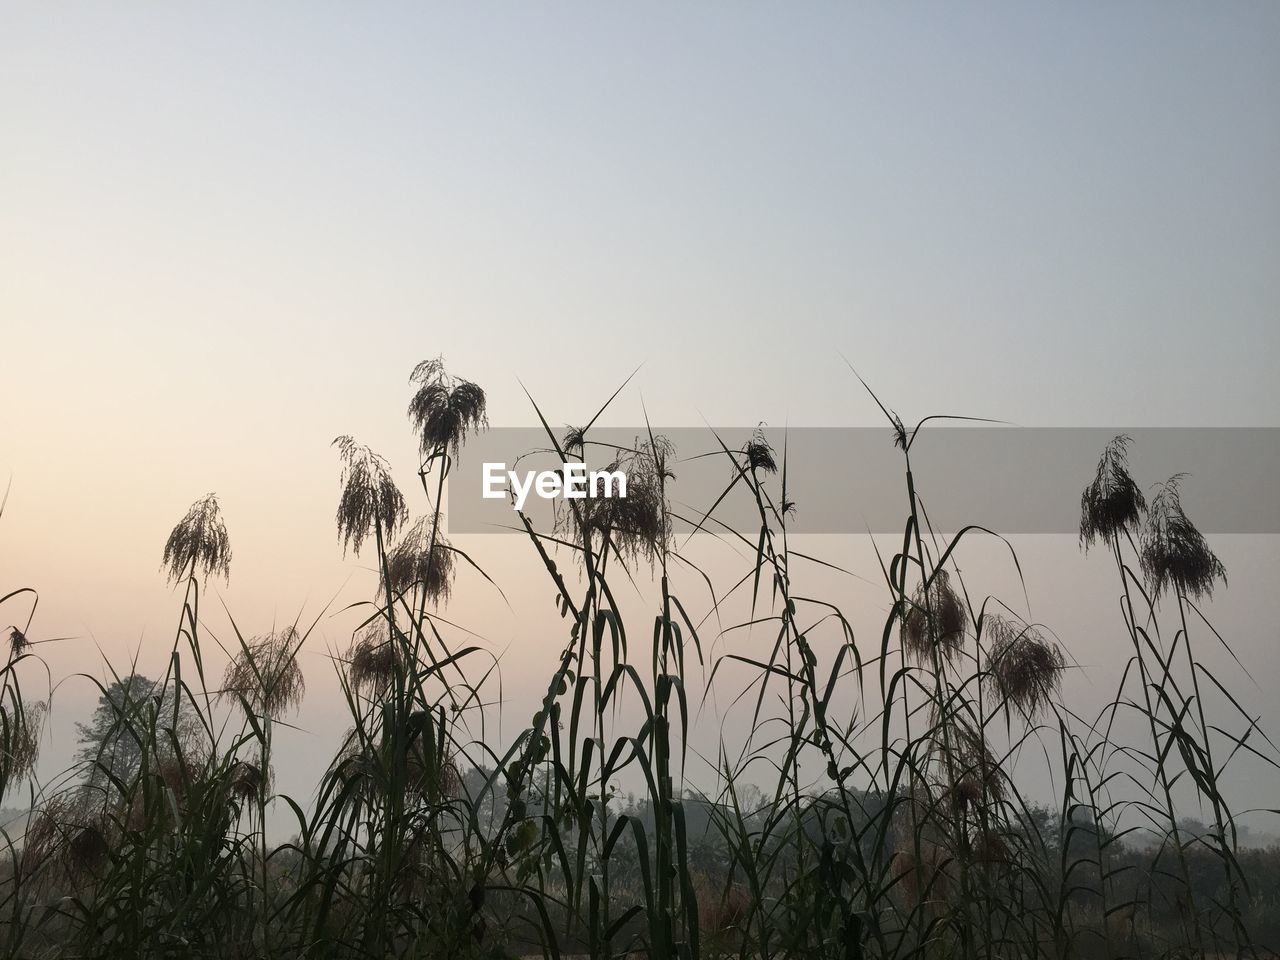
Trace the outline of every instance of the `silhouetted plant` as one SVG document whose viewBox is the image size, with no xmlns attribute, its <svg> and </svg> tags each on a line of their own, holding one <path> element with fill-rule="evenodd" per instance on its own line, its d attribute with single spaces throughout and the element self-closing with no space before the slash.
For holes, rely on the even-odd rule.
<svg viewBox="0 0 1280 960">
<path fill-rule="evenodd" d="M 1206 712 L 1195 678 L 1211 676 L 1182 631 L 1163 633 L 1120 544 L 1137 532 L 1150 583 L 1198 596 L 1224 574 L 1171 493 L 1155 497 L 1150 530 L 1138 530 L 1144 504 L 1126 469 L 1124 437 L 1112 442 L 1082 503 L 1081 541 L 1110 540 L 1124 583 L 1124 616 L 1134 647 L 1128 683 L 1100 719 L 1078 717 L 1059 696 L 1066 661 L 1058 644 L 1014 615 L 978 617 L 973 657 L 966 654 L 972 595 L 956 552 L 971 526 L 949 540 L 930 529 L 908 456 L 917 433 L 885 409 L 905 456 L 909 509 L 900 550 L 881 564 L 890 596 L 881 631 L 858 639 L 840 607 L 797 586 L 808 561 L 839 570 L 788 545 L 786 463 L 761 432 L 724 455 L 757 504 L 759 531 L 716 530 L 717 541 L 753 557 L 745 574 L 725 590 L 674 545 L 666 486 L 675 451 L 660 437 L 609 454 L 628 478 L 628 496 L 558 503 L 554 534 L 525 527 L 552 582 L 565 628 L 553 674 L 532 721 L 497 749 L 487 719 L 505 696 L 490 697 L 467 666 L 485 641 L 451 642 L 462 627 L 426 613 L 425 602 L 449 599 L 458 552 L 439 536 L 439 511 L 405 530 L 407 512 L 385 461 L 346 437 L 335 441 L 344 464 L 337 530 L 345 551 L 378 539 L 380 586 L 338 670 L 353 724 L 308 810 L 281 796 L 268 817 L 274 719 L 298 706 L 304 693 L 294 627 L 241 642 L 220 691 L 245 709 L 239 728 L 216 715 L 201 663 L 194 580 L 180 627 L 192 658 L 175 642 L 165 682 L 199 710 L 199 742 L 184 743 L 167 696 L 146 694 L 120 717 L 140 761 L 92 796 L 80 788 L 39 798 L 22 846 L 0 878 L 0 951 L 7 956 L 410 957 L 430 960 L 589 953 L 594 958 L 865 960 L 1251 956 L 1244 928 L 1272 905 L 1244 888 L 1222 773 L 1237 751 L 1269 752 L 1253 717 L 1239 738 Z M 415 423 L 426 454 L 443 458 L 483 423 L 483 403 L 433 361 L 416 369 Z M 754 713 L 725 716 L 714 796 L 695 792 L 694 710 L 742 703 L 753 686 Z M 18 657 L 34 660 L 24 637 L 11 640 L 0 710 L 0 774 L 24 768 Z M 628 566 L 637 556 L 659 562 L 651 634 L 624 620 L 614 555 L 639 593 L 649 585 Z M 751 685 L 730 703 L 699 689 L 685 655 L 719 647 L 711 678 L 752 671 Z M 1063 806 L 1037 812 L 1021 793 L 1013 763 L 1044 756 Z M 1188 831 L 1166 787 L 1190 781 L 1214 810 L 1213 826 Z M 1153 825 L 1157 851 L 1125 849 L 1120 819 L 1135 807 Z M 1114 744 L 1110 720 L 1124 709 L 1151 723 L 1152 744 Z M 711 592 L 710 610 L 687 610 L 676 586 L 688 571 Z M 582 569 L 562 573 L 551 554 L 566 542 L 581 548 Z M 585 437 L 593 421 L 563 438 L 572 454 L 603 448 Z M 269 844 L 266 822 L 293 817 L 291 841 Z M 777 778 L 764 792 L 739 779 L 749 768 Z M 624 804 L 617 790 L 625 775 L 647 795 Z M 991 706 L 1020 712 L 1027 724 L 998 723 Z M 1208 731 L 1237 748 L 1214 761 Z M 1128 943 L 1102 940 L 1126 916 Z M 737 726 L 748 741 L 733 761 Z M 899 631 L 904 662 L 890 650 Z M 750 648 L 765 635 L 767 656 Z"/>
<path fill-rule="evenodd" d="M 410 382 L 419 385 L 408 406 L 408 415 L 419 436 L 421 453 L 428 455 L 438 450 L 451 450 L 455 457 L 468 433 L 487 426 L 485 392 L 475 383 L 448 375 L 445 370 L 442 356 L 417 364 L 410 377 Z"/>
<path fill-rule="evenodd" d="M 392 685 L 398 672 L 403 669 L 403 655 L 397 642 L 389 638 L 385 623 L 379 619 L 360 629 L 347 655 L 347 671 L 353 688 L 370 696 L 380 695 Z"/>
<path fill-rule="evenodd" d="M 1086 550 L 1098 540 L 1110 542 L 1123 532 L 1135 530 L 1147 505 L 1140 489 L 1130 474 L 1128 463 L 1128 448 L 1132 441 L 1127 435 L 1118 435 L 1109 442 L 1099 461 L 1094 479 L 1084 490 L 1081 500 L 1080 538 Z"/>
<path fill-rule="evenodd" d="M 241 802 L 246 802 L 260 795 L 264 790 L 269 789 L 269 783 L 261 767 L 253 762 L 237 758 L 231 765 L 227 782 L 229 791 L 232 797 Z"/>
<path fill-rule="evenodd" d="M 1218 579 L 1226 584 L 1226 569 L 1208 545 L 1204 537 L 1185 515 L 1180 498 L 1181 475 L 1176 475 L 1161 486 L 1152 501 L 1146 524 L 1142 532 L 1140 558 L 1141 566 L 1155 596 L 1170 588 L 1185 596 L 1211 596 Z"/>
<path fill-rule="evenodd" d="M 930 663 L 935 650 L 943 660 L 949 660 L 962 650 L 968 618 L 962 601 L 950 584 L 950 577 L 946 570 L 939 569 L 934 572 L 932 582 L 927 591 L 923 584 L 917 587 L 910 606 L 902 620 L 900 634 L 904 650 L 919 662 Z"/>
<path fill-rule="evenodd" d="M 586 441 L 587 427 L 569 427 L 563 436 L 561 442 L 561 446 L 565 453 L 580 457 L 584 456 Z"/>
<path fill-rule="evenodd" d="M 277 718 L 285 712 L 300 706 L 305 694 L 305 680 L 295 657 L 302 641 L 295 627 L 287 628 L 249 639 L 228 665 L 224 674 L 222 692 L 223 697 L 240 697 L 262 717 Z"/>
<path fill-rule="evenodd" d="M 623 559 L 643 558 L 652 563 L 667 547 L 671 531 L 671 519 L 665 491 L 665 482 L 674 477 L 668 465 L 674 456 L 674 448 L 665 437 L 656 437 L 636 444 L 634 449 L 619 451 L 617 457 L 604 469 L 611 472 L 620 471 L 626 475 L 626 496 L 605 496 L 603 490 L 595 491 L 588 489 L 582 499 L 557 503 L 557 529 L 571 536 L 577 544 L 603 553 L 607 548 Z"/>
<path fill-rule="evenodd" d="M 994 707 L 1013 706 L 1029 720 L 1051 704 L 1065 668 L 1065 660 L 1059 647 L 1034 627 L 1015 623 L 998 616 L 989 616 L 983 619 L 984 633 L 991 639 L 987 651 L 988 668 L 994 684 L 988 688 L 989 697 Z"/>
<path fill-rule="evenodd" d="M 744 445 L 743 453 L 748 469 L 771 474 L 776 473 L 778 468 L 773 448 L 768 441 L 763 429 L 757 428 L 753 433 L 752 438 Z"/>
<path fill-rule="evenodd" d="M 81 794 L 64 792 L 49 799 L 33 815 L 25 836 L 20 870 L 29 877 L 44 873 L 48 882 L 66 881 L 76 885 L 94 879 L 106 865 L 111 852 L 112 825 Z"/>
<path fill-rule="evenodd" d="M 166 570 L 170 582 L 199 574 L 204 580 L 213 573 L 229 580 L 229 568 L 232 555 L 230 542 L 215 494 L 211 493 L 193 504 L 184 517 L 173 529 L 165 543 L 161 567 Z"/>
<path fill-rule="evenodd" d="M 27 651 L 31 644 L 24 632 L 16 627 L 10 629 L 9 642 L 10 659 L 17 658 Z"/>
<path fill-rule="evenodd" d="M 1006 792 L 1004 771 L 998 759 L 994 756 L 985 735 L 968 724 L 957 724 L 948 731 L 953 753 L 952 760 L 955 770 L 955 783 L 952 789 L 952 799 L 956 807 L 967 810 L 977 805 L 1003 799 Z"/>
<path fill-rule="evenodd" d="M 392 590 L 402 594 L 419 585 L 433 604 L 446 603 L 451 593 L 454 574 L 454 556 L 451 546 L 438 532 L 438 522 L 434 519 L 421 518 L 408 529 L 387 555 L 387 570 Z M 431 543 L 434 529 L 436 542 Z"/>
<path fill-rule="evenodd" d="M 376 529 L 380 529 L 384 538 L 390 538 L 407 516 L 406 501 L 391 477 L 389 465 L 384 459 L 349 436 L 340 436 L 332 442 L 338 449 L 342 464 L 341 480 L 342 491 L 336 517 L 339 536 L 345 552 L 349 547 L 357 556 L 367 536 Z"/>
<path fill-rule="evenodd" d="M 10 786 L 27 778 L 33 773 L 40 753 L 40 739 L 47 713 L 47 704 L 42 701 L 22 704 L 22 709 L 13 717 L 0 707 L 0 724 L 4 729 L 4 736 L 0 738 L 5 754 L 3 766 L 8 770 Z"/>
</svg>

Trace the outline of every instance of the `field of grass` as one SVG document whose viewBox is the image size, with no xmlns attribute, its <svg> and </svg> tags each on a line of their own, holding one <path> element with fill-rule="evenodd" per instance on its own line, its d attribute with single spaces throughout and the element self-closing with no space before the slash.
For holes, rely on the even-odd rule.
<svg viewBox="0 0 1280 960">
<path fill-rule="evenodd" d="M 142 687 L 121 670 L 91 749 L 55 785 L 39 784 L 29 820 L 0 837 L 0 952 L 11 957 L 401 957 L 906 958 L 1264 956 L 1280 946 L 1280 853 L 1242 849 L 1229 790 L 1231 764 L 1246 756 L 1274 764 L 1274 746 L 1196 651 L 1226 645 L 1199 606 L 1227 573 L 1182 510 L 1176 477 L 1148 497 L 1129 472 L 1125 437 L 1110 443 L 1081 499 L 1081 543 L 1095 563 L 1112 565 L 1116 595 L 1128 660 L 1106 710 L 1082 717 L 1060 693 L 1068 658 L 1051 633 L 962 577 L 956 561 L 975 538 L 1001 540 L 999 532 L 971 526 L 946 539 L 932 530 L 918 490 L 946 479 L 912 475 L 912 446 L 921 434 L 881 405 L 902 458 L 904 526 L 896 552 L 879 557 L 889 613 L 878 636 L 856 636 L 839 597 L 809 597 L 800 585 L 805 567 L 824 563 L 789 546 L 787 458 L 760 435 L 738 450 L 721 445 L 727 488 L 756 504 L 757 527 L 733 531 L 705 516 L 677 516 L 666 490 L 678 452 L 652 432 L 604 454 L 628 473 L 628 497 L 562 501 L 553 529 L 539 530 L 521 513 L 521 548 L 556 599 L 562 623 L 539 711 L 500 749 L 477 734 L 500 668 L 483 646 L 446 643 L 438 613 L 462 570 L 485 576 L 445 535 L 440 509 L 447 472 L 469 435 L 486 427 L 484 390 L 448 374 L 438 359 L 413 370 L 408 419 L 421 444 L 420 491 L 399 491 L 384 460 L 348 436 L 335 441 L 343 488 L 335 519 L 342 548 L 376 563 L 380 580 L 340 666 L 350 725 L 315 796 L 296 799 L 273 790 L 273 728 L 287 721 L 306 693 L 296 654 L 308 638 L 302 625 L 237 639 L 230 668 L 210 676 L 202 606 L 209 581 L 228 574 L 232 544 L 213 496 L 196 502 L 163 546 L 163 562 L 181 597 L 167 675 Z M 1 623 L 13 622 L 0 697 L 0 787 L 9 799 L 34 776 L 45 707 L 26 696 L 42 675 L 29 635 L 36 591 L 0 585 Z M 708 686 L 748 672 L 752 679 L 729 693 L 752 705 L 753 733 L 746 751 L 721 749 L 714 778 L 689 776 L 689 723 Z M 677 519 L 736 545 L 754 559 L 728 583 L 715 582 L 681 553 Z M 1010 772 L 1009 755 L 1032 744 L 1051 758 L 1062 779 L 1056 807 L 1030 801 Z M 591 436 L 588 427 L 545 434 L 563 461 L 602 457 Z M 627 622 L 614 595 L 620 584 L 646 593 L 653 621 Z M 747 626 L 772 640 L 762 657 L 721 642 Z M 268 810 L 285 810 L 294 823 L 289 843 L 268 841 Z M 1209 816 L 1189 830 L 1185 795 Z M 697 601 L 675 587 L 692 579 L 704 582 Z M 746 604 L 748 620 L 724 621 Z"/>
</svg>

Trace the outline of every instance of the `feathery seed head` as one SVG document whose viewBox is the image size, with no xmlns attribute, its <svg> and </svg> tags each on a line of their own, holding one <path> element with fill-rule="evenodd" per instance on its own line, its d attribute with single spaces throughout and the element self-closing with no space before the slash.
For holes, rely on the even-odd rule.
<svg viewBox="0 0 1280 960">
<path fill-rule="evenodd" d="M 24 876 L 31 877 L 40 872 L 48 871 L 52 878 L 77 883 L 98 873 L 110 855 L 109 827 L 101 815 L 95 812 L 83 792 L 58 794 L 46 801 L 38 811 L 33 811 L 24 838 L 22 858 L 18 868 Z"/>
<path fill-rule="evenodd" d="M 96 874 L 105 863 L 110 853 L 110 848 L 105 831 L 99 823 L 90 822 L 83 825 L 72 833 L 68 841 L 66 855 L 68 866 L 74 874 Z"/>
<path fill-rule="evenodd" d="M 1086 550 L 1098 540 L 1109 542 L 1126 530 L 1134 529 L 1146 507 L 1145 499 L 1129 471 L 1128 448 L 1132 441 L 1127 435 L 1118 435 L 1109 442 L 1098 463 L 1095 478 L 1084 490 L 1081 499 L 1080 539 Z"/>
<path fill-rule="evenodd" d="M 746 443 L 742 452 L 745 456 L 747 466 L 752 472 L 761 471 L 772 474 L 777 472 L 777 466 L 774 451 L 762 428 L 757 427 L 753 434 L 752 439 Z"/>
<path fill-rule="evenodd" d="M 963 603 L 950 584 L 948 571 L 940 569 L 935 571 L 932 582 L 926 594 L 923 583 L 917 586 L 909 608 L 903 617 L 900 632 L 903 648 L 919 662 L 929 663 L 935 647 L 944 661 L 958 655 L 963 647 L 967 617 Z"/>
<path fill-rule="evenodd" d="M 894 434 L 894 445 L 906 452 L 908 445 L 908 434 L 904 423 L 900 415 L 895 412 L 890 417 Z"/>
<path fill-rule="evenodd" d="M 1004 775 L 999 762 L 993 754 L 985 737 L 978 731 L 967 726 L 959 726 L 951 730 L 953 757 L 956 773 L 956 781 L 952 791 L 952 802 L 959 813 L 977 804 L 985 804 L 1002 800 L 1005 795 Z"/>
<path fill-rule="evenodd" d="M 581 457 L 585 447 L 586 428 L 578 427 L 569 427 L 561 440 L 561 445 L 565 453 Z"/>
<path fill-rule="evenodd" d="M 40 751 L 40 737 L 47 714 L 47 704 L 42 701 L 23 704 L 14 717 L 0 707 L 0 721 L 4 734 L 3 742 L 5 753 L 4 759 L 8 768 L 11 785 L 26 779 L 34 770 Z"/>
<path fill-rule="evenodd" d="M 441 356 L 418 364 L 410 375 L 410 382 L 419 385 L 408 406 L 408 415 L 420 438 L 420 450 L 425 456 L 444 449 L 451 450 L 455 457 L 469 433 L 487 427 L 486 397 L 482 388 L 472 382 L 449 376 L 445 370 Z"/>
<path fill-rule="evenodd" d="M 403 669 L 403 656 L 397 644 L 388 637 L 386 624 L 380 620 L 375 620 L 361 629 L 348 653 L 348 676 L 354 688 L 371 696 L 381 694 L 391 687 L 398 672 Z"/>
<path fill-rule="evenodd" d="M 674 455 L 674 446 L 664 437 L 659 436 L 650 441 L 637 441 L 634 449 L 620 450 L 617 459 L 605 469 L 610 472 L 621 471 L 626 475 L 626 497 L 596 495 L 589 488 L 584 498 L 571 501 L 559 501 L 556 505 L 556 529 L 585 548 L 589 543 L 596 550 L 612 549 L 620 559 L 646 558 L 651 564 L 668 549 L 671 527 L 669 505 L 666 498 L 665 483 L 674 476 L 667 465 Z"/>
<path fill-rule="evenodd" d="M 227 783 L 231 796 L 242 802 L 255 798 L 264 787 L 269 788 L 269 776 L 264 778 L 262 769 L 257 765 L 251 762 L 237 759 L 231 766 Z"/>
<path fill-rule="evenodd" d="M 392 592 L 399 594 L 407 592 L 415 586 L 421 586 L 430 600 L 437 605 L 447 602 L 451 594 L 454 574 L 454 553 L 447 540 L 438 531 L 443 519 L 442 515 L 434 524 L 432 518 L 420 518 L 389 552 L 387 558 L 387 567 Z M 433 525 L 436 529 L 435 542 L 431 543 Z"/>
<path fill-rule="evenodd" d="M 1049 640 L 1037 629 L 1028 625 L 1020 625 L 995 615 L 984 618 L 984 631 L 992 638 L 987 653 L 989 670 L 994 683 L 989 689 L 990 702 L 996 707 L 1013 705 L 1028 721 L 1049 705 L 1065 670 L 1065 660 L 1058 645 Z"/>
<path fill-rule="evenodd" d="M 242 697 L 256 711 L 266 717 L 275 717 L 301 705 L 305 692 L 305 680 L 295 657 L 302 640 L 294 627 L 287 628 L 250 639 L 228 666 L 224 674 L 221 697 Z"/>
<path fill-rule="evenodd" d="M 1141 540 L 1140 563 L 1155 596 L 1160 595 L 1170 586 L 1179 594 L 1197 597 L 1211 596 L 1218 580 L 1226 583 L 1226 569 L 1210 548 L 1204 537 L 1186 516 L 1180 501 L 1180 475 L 1176 475 L 1162 485 L 1153 499 Z"/>
<path fill-rule="evenodd" d="M 206 581 L 211 573 L 229 580 L 229 567 L 232 555 L 229 539 L 216 496 L 211 493 L 193 504 L 184 517 L 171 531 L 163 551 L 162 566 L 167 572 L 167 578 L 171 583 L 200 573 Z"/>
<path fill-rule="evenodd" d="M 412 792 L 431 803 L 457 798 L 461 791 L 461 778 L 456 764 L 448 748 L 444 725 L 431 712 L 419 710 L 411 714 L 407 721 L 409 740 L 407 753 L 405 758 L 407 785 Z"/>
<path fill-rule="evenodd" d="M 369 532 L 380 526 L 385 538 L 390 538 L 408 515 L 403 496 L 391 477 L 389 465 L 384 459 L 349 436 L 340 436 L 332 442 L 338 449 L 342 465 L 341 479 L 342 491 L 336 517 L 339 535 L 345 553 L 349 546 L 357 556 Z"/>
<path fill-rule="evenodd" d="M 9 642 L 10 653 L 11 659 L 19 656 L 25 652 L 30 646 L 30 642 L 23 631 L 13 626 L 10 631 Z"/>
</svg>

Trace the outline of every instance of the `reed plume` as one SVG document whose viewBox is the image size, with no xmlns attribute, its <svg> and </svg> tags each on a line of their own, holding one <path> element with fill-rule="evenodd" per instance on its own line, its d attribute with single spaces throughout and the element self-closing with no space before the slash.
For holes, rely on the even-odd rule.
<svg viewBox="0 0 1280 960">
<path fill-rule="evenodd" d="M 237 800 L 244 802 L 257 796 L 264 788 L 270 790 L 270 777 L 259 765 L 242 759 L 237 759 L 232 764 L 228 773 L 227 784 L 229 794 Z"/>
<path fill-rule="evenodd" d="M 162 569 L 166 570 L 169 583 L 200 573 L 206 581 L 211 574 L 220 575 L 229 582 L 229 568 L 232 555 L 230 542 L 215 493 L 210 493 L 192 505 L 185 516 L 172 530 L 165 544 L 162 560 Z"/>
<path fill-rule="evenodd" d="M 12 627 L 10 631 L 9 642 L 10 659 L 15 659 L 25 653 L 31 644 L 23 631 L 16 627 Z"/>
<path fill-rule="evenodd" d="M 475 383 L 448 375 L 441 356 L 418 364 L 411 373 L 410 382 L 419 385 L 408 406 L 408 416 L 419 435 L 420 449 L 424 456 L 447 449 L 456 456 L 468 433 L 488 427 L 485 392 Z"/>
<path fill-rule="evenodd" d="M 29 878 L 44 873 L 49 880 L 64 879 L 76 884 L 99 874 L 110 858 L 112 829 L 109 822 L 95 811 L 82 792 L 58 794 L 45 802 L 28 823 L 19 868 L 21 874 Z"/>
<path fill-rule="evenodd" d="M 767 439 L 763 429 L 758 427 L 753 433 L 752 438 L 744 446 L 742 452 L 748 468 L 753 472 L 776 473 L 778 468 L 773 448 Z"/>
<path fill-rule="evenodd" d="M 963 603 L 950 584 L 947 570 L 937 569 L 926 593 L 923 583 L 917 587 L 908 610 L 902 620 L 900 634 L 904 650 L 919 662 L 928 663 L 935 649 L 945 661 L 959 654 L 963 647 L 967 616 Z"/>
<path fill-rule="evenodd" d="M 645 559 L 651 563 L 668 548 L 671 531 L 671 518 L 665 491 L 665 482 L 675 476 L 667 466 L 674 455 L 674 446 L 664 437 L 659 436 L 650 441 L 638 441 L 634 449 L 622 450 L 606 470 L 623 472 L 626 476 L 626 497 L 596 495 L 589 488 L 584 498 L 557 504 L 556 528 L 585 549 L 611 549 L 621 559 Z M 599 538 L 596 546 L 592 547 L 593 538 Z"/>
<path fill-rule="evenodd" d="M 1080 540 L 1086 550 L 1097 541 L 1110 542 L 1123 532 L 1135 530 L 1146 507 L 1145 497 L 1129 472 L 1128 459 L 1128 448 L 1132 441 L 1128 435 L 1118 435 L 1108 443 L 1098 463 L 1094 480 L 1085 488 L 1081 498 Z"/>
<path fill-rule="evenodd" d="M 247 640 L 241 650 L 228 666 L 224 674 L 222 696 L 241 698 L 260 715 L 273 718 L 301 705 L 305 692 L 305 680 L 296 659 L 301 640 L 295 628 L 290 627 Z"/>
<path fill-rule="evenodd" d="M 399 646 L 388 637 L 385 621 L 374 620 L 359 631 L 347 655 L 347 672 L 353 688 L 370 696 L 380 695 L 392 686 L 398 672 L 403 671 L 403 657 Z"/>
<path fill-rule="evenodd" d="M 427 598 L 437 605 L 447 602 L 452 592 L 454 573 L 454 553 L 447 540 L 439 533 L 438 524 L 427 518 L 421 518 L 409 528 L 387 555 L 387 571 L 393 593 L 404 593 L 416 586 L 421 586 Z M 434 544 L 431 538 L 435 529 Z M 439 522 L 444 521 L 441 514 Z"/>
<path fill-rule="evenodd" d="M 349 548 L 358 555 L 369 533 L 380 528 L 384 537 L 390 538 L 407 516 L 405 500 L 391 476 L 388 463 L 369 448 L 344 435 L 336 438 L 332 445 L 337 447 L 342 464 L 341 479 L 342 491 L 336 517 L 336 521 L 344 552 Z"/>
<path fill-rule="evenodd" d="M 40 739 L 47 713 L 47 704 L 41 701 L 23 704 L 14 717 L 0 707 L 0 724 L 4 729 L 5 736 L 0 740 L 4 745 L 6 765 L 11 784 L 24 780 L 33 773 L 40 751 Z"/>
<path fill-rule="evenodd" d="M 1005 775 L 999 760 L 995 757 L 985 736 L 975 728 L 965 724 L 957 724 L 950 731 L 952 758 L 955 770 L 955 782 L 952 789 L 952 801 L 958 812 L 1002 800 L 1006 795 Z"/>
<path fill-rule="evenodd" d="M 993 707 L 1014 706 L 1028 721 L 1049 706 L 1065 669 L 1065 660 L 1059 647 L 1033 626 L 1017 624 L 995 615 L 984 618 L 984 631 L 992 638 L 987 653 L 988 668 L 994 683 L 987 691 Z"/>
<path fill-rule="evenodd" d="M 1141 540 L 1140 563 L 1154 594 L 1158 596 L 1171 586 L 1179 595 L 1199 597 L 1211 596 L 1218 580 L 1226 583 L 1226 569 L 1209 547 L 1203 535 L 1186 516 L 1180 500 L 1180 483 L 1183 475 L 1175 475 L 1162 485 L 1153 499 Z"/>
</svg>

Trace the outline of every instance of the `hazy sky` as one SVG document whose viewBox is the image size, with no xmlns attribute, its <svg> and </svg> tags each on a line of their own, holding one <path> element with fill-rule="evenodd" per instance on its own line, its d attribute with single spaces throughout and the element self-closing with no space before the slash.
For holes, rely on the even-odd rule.
<svg viewBox="0 0 1280 960">
<path fill-rule="evenodd" d="M 521 380 L 557 423 L 582 421 L 638 363 L 645 365 L 613 422 L 638 423 L 641 396 L 655 424 L 876 423 L 838 354 L 843 353 L 908 417 L 946 410 L 1051 425 L 1280 425 L 1275 369 L 1280 349 L 1280 6 L 1272 3 L 895 4 L 33 4 L 0 3 L 0 483 L 13 482 L 0 530 L 0 591 L 26 583 L 41 589 L 40 635 L 80 638 L 47 648 L 56 673 L 99 668 L 95 650 L 163 652 L 178 612 L 155 569 L 167 530 L 203 492 L 220 492 L 237 556 L 226 604 L 251 633 L 331 599 L 359 566 L 344 562 L 329 525 L 337 496 L 333 435 L 351 432 L 387 453 L 411 480 L 415 447 L 402 417 L 412 363 L 442 352 L 452 369 L 486 386 L 494 423 L 531 424 Z M 1262 657 L 1274 650 L 1276 601 L 1262 595 L 1227 611 Z M 1277 548 L 1271 541 L 1240 546 L 1256 570 L 1275 571 Z M 497 622 L 500 646 L 518 640 L 511 622 Z"/>
</svg>

